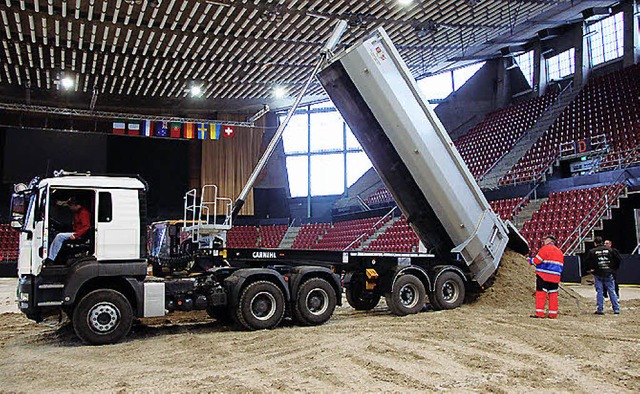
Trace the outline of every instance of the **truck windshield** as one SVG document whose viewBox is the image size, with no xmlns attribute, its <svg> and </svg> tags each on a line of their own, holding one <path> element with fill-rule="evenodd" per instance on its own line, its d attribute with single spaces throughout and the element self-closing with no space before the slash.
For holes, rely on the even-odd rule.
<svg viewBox="0 0 640 394">
<path fill-rule="evenodd" d="M 31 190 L 27 190 L 12 194 L 11 205 L 11 227 L 18 228 L 22 229 L 30 212 L 32 212 L 35 199 L 35 193 Z"/>
</svg>

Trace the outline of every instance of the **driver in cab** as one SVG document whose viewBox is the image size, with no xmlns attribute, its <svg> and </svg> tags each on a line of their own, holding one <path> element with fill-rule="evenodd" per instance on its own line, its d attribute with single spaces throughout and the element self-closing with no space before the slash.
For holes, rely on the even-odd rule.
<svg viewBox="0 0 640 394">
<path fill-rule="evenodd" d="M 77 199 L 72 197 L 65 201 L 58 201 L 57 204 L 59 205 L 68 207 L 74 214 L 73 223 L 73 232 L 66 232 L 58 233 L 50 246 L 48 259 L 50 262 L 54 262 L 64 242 L 68 240 L 75 240 L 85 235 L 91 226 L 91 214 L 85 207 L 81 205 Z"/>
</svg>

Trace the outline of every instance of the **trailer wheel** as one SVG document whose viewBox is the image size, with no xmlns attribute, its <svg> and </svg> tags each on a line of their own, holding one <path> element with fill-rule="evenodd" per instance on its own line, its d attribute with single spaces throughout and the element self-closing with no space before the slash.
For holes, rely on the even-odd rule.
<svg viewBox="0 0 640 394">
<path fill-rule="evenodd" d="M 441 274 L 437 279 L 435 285 L 435 293 L 434 295 L 437 302 L 441 309 L 454 309 L 458 307 L 463 303 L 465 296 L 465 286 L 463 280 L 458 274 L 449 271 Z"/>
<path fill-rule="evenodd" d="M 429 303 L 434 311 L 438 311 L 443 309 L 438 302 L 436 298 L 435 293 L 431 293 L 431 291 L 428 295 Z"/>
<path fill-rule="evenodd" d="M 72 320 L 74 329 L 77 335 L 83 342 L 93 345 L 99 345 L 112 343 L 116 343 L 126 336 L 132 326 L 133 318 L 133 310 L 127 298 L 119 292 L 109 289 L 103 289 L 90 292 L 79 301 L 72 315 Z"/>
<path fill-rule="evenodd" d="M 392 313 L 399 316 L 403 316 L 420 312 L 425 304 L 426 292 L 423 283 L 414 275 L 407 274 L 399 277 L 395 282 L 392 290 L 390 294 L 386 295 L 386 301 Z"/>
<path fill-rule="evenodd" d="M 239 324 L 243 327 L 250 330 L 265 329 L 271 329 L 278 325 L 284 317 L 285 307 L 285 301 L 283 293 L 274 283 L 267 281 L 258 281 L 248 285 L 243 291 L 239 299 L 236 317 Z"/>
<path fill-rule="evenodd" d="M 374 293 L 366 290 L 365 285 L 365 280 L 363 275 L 354 275 L 346 289 L 346 293 L 347 301 L 351 307 L 352 307 L 356 310 L 364 311 L 374 309 L 378 304 L 380 299 L 380 295 Z"/>
<path fill-rule="evenodd" d="M 331 318 L 336 306 L 337 300 L 334 288 L 325 279 L 319 278 L 313 278 L 306 281 L 299 287 L 294 305 L 293 312 L 294 317 L 297 322 L 303 325 L 321 325 Z"/>
</svg>

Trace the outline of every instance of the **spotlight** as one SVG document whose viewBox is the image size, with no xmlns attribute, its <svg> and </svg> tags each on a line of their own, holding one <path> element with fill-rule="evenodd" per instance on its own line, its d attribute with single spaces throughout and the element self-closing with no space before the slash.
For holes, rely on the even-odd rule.
<svg viewBox="0 0 640 394">
<path fill-rule="evenodd" d="M 190 92 L 193 97 L 200 97 L 202 94 L 202 90 L 200 86 L 193 86 L 190 88 Z"/>
<path fill-rule="evenodd" d="M 74 86 L 74 82 L 72 78 L 67 76 L 68 77 L 64 77 L 61 81 L 61 84 L 64 89 L 69 90 L 73 88 Z"/>
<path fill-rule="evenodd" d="M 275 86 L 273 93 L 276 98 L 284 98 L 286 95 L 286 91 L 284 87 L 278 86 L 276 88 Z"/>
<path fill-rule="evenodd" d="M 398 3 L 403 6 L 406 6 L 412 3 L 413 0 L 398 0 Z"/>
</svg>

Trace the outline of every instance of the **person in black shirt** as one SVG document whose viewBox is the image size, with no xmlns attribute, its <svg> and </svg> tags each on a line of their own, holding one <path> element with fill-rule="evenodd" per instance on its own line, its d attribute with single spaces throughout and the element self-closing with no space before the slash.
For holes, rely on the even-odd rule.
<svg viewBox="0 0 640 394">
<path fill-rule="evenodd" d="M 613 272 L 618 268 L 620 259 L 618 254 L 615 253 L 610 249 L 603 245 L 602 237 L 598 236 L 594 241 L 595 247 L 588 252 L 585 262 L 588 272 L 592 272 L 594 276 L 594 284 L 596 289 L 597 295 L 596 299 L 597 303 L 597 308 L 595 314 L 601 315 L 604 314 L 603 309 L 604 298 L 603 289 L 607 288 L 612 305 L 615 314 L 619 314 L 620 310 L 616 294 L 614 288 Z"/>
</svg>

